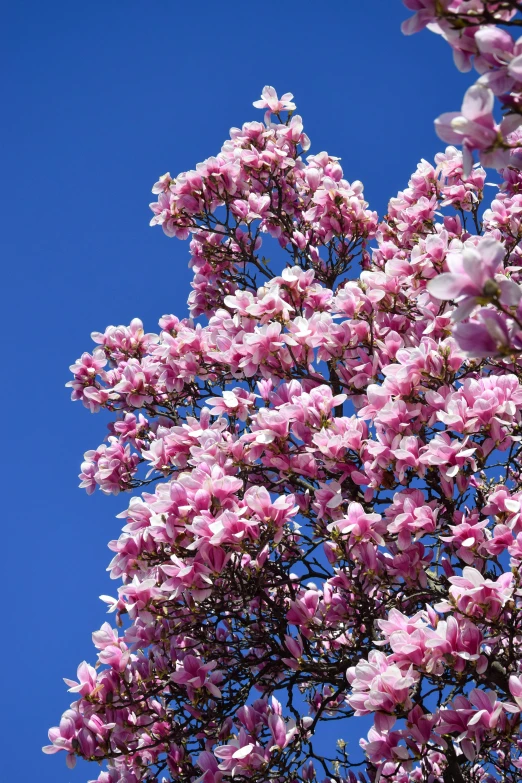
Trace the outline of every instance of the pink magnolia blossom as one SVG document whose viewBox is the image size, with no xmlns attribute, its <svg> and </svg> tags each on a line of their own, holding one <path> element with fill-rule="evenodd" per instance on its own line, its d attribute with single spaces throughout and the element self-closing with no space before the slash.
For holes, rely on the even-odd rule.
<svg viewBox="0 0 522 783">
<path fill-rule="evenodd" d="M 352 690 L 347 702 L 355 709 L 357 715 L 363 715 L 376 711 L 391 713 L 399 706 L 407 709 L 411 708 L 410 689 L 415 683 L 418 676 L 410 666 L 405 672 L 394 664 L 388 662 L 385 655 L 374 650 L 369 653 L 368 661 L 362 661 L 354 667 L 350 667 L 347 672 L 347 678 Z"/>
<path fill-rule="evenodd" d="M 274 88 L 270 86 L 265 86 L 263 89 L 260 100 L 256 100 L 253 104 L 256 108 L 262 109 L 266 107 L 270 109 L 271 112 L 276 113 L 283 111 L 292 111 L 296 108 L 292 100 L 294 96 L 290 93 L 286 93 L 279 98 Z"/>
<path fill-rule="evenodd" d="M 455 331 L 455 336 L 460 346 L 472 358 L 479 358 L 499 354 L 509 354 L 512 343 L 506 318 L 501 314 L 488 308 L 483 308 L 476 312 L 474 319 L 465 323 L 459 323 Z"/>
<path fill-rule="evenodd" d="M 452 112 L 443 114 L 435 121 L 435 128 L 439 138 L 450 144 L 462 144 L 464 156 L 464 172 L 467 176 L 471 171 L 473 163 L 472 152 L 477 149 L 480 154 L 480 160 L 483 165 L 501 168 L 509 162 L 509 153 L 499 141 L 502 137 L 502 126 L 497 125 L 493 117 L 494 95 L 491 89 L 478 83 L 467 89 L 460 112 Z"/>
<path fill-rule="evenodd" d="M 450 253 L 447 257 L 447 263 L 450 271 L 431 280 L 427 285 L 430 293 L 440 299 L 456 299 L 459 303 L 459 308 L 453 314 L 454 320 L 462 320 L 478 305 L 496 297 L 504 305 L 517 305 L 522 296 L 522 289 L 514 282 L 505 277 L 496 281 L 495 276 L 505 256 L 505 250 L 502 244 L 494 239 L 484 238 L 475 247 L 467 246 L 460 252 Z"/>
<path fill-rule="evenodd" d="M 252 740 L 242 728 L 237 739 L 233 739 L 227 744 L 217 747 L 214 751 L 214 755 L 221 760 L 219 767 L 220 770 L 234 774 L 241 771 L 251 769 L 258 769 L 265 763 L 267 752 L 260 745 L 248 740 Z"/>
<path fill-rule="evenodd" d="M 70 686 L 69 691 L 74 693 L 78 693 L 82 695 L 88 695 L 93 692 L 96 687 L 97 677 L 95 669 L 89 665 L 84 661 L 79 665 L 77 670 L 78 682 L 64 678 L 64 682 Z"/>
<path fill-rule="evenodd" d="M 495 619 L 513 594 L 513 575 L 509 573 L 502 574 L 497 580 L 486 579 L 477 569 L 468 566 L 463 569 L 463 576 L 449 576 L 449 581 L 452 586 L 449 591 L 451 602 L 445 601 L 439 603 L 436 608 L 442 611 L 451 611 L 453 603 L 460 612 L 471 617 L 484 617 L 490 619 Z"/>
<path fill-rule="evenodd" d="M 172 681 L 187 687 L 189 694 L 198 689 L 204 688 L 213 696 L 217 698 L 221 698 L 221 693 L 219 689 L 212 680 L 212 676 L 216 677 L 216 672 L 207 679 L 207 674 L 215 669 L 217 664 L 215 661 L 205 664 L 196 656 L 190 654 L 185 656 L 183 660 L 177 663 L 176 670 L 171 677 Z"/>
</svg>

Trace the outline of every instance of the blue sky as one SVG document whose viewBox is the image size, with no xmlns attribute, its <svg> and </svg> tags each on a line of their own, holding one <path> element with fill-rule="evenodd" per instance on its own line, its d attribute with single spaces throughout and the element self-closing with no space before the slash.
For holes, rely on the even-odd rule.
<svg viewBox="0 0 522 783">
<path fill-rule="evenodd" d="M 3 527 L 7 596 L 3 599 L 2 696 L 3 751 L 0 772 L 1 780 L 27 779 L 45 783 L 80 783 L 98 774 L 95 767 L 67 770 L 63 756 L 47 757 L 40 753 L 48 731 L 71 701 L 61 677 L 73 677 L 82 658 L 94 662 L 91 634 L 107 617 L 98 596 L 116 590 L 104 571 L 111 557 L 106 542 L 118 535 L 120 523 L 115 517 L 129 499 L 86 495 L 76 487 L 82 452 L 99 444 L 105 435 L 105 421 L 68 400 L 68 366 L 85 350 L 91 350 L 90 332 L 140 316 L 152 332 L 163 312 L 185 315 L 189 289 L 188 246 L 148 227 L 150 187 L 168 169 L 175 175 L 218 151 L 230 127 L 263 115 L 251 106 L 265 84 L 294 93 L 315 153 L 325 149 L 341 158 L 347 180 L 362 179 L 371 205 L 383 213 L 388 198 L 404 185 L 419 158 L 431 158 L 443 146 L 434 135 L 432 119 L 443 111 L 458 109 L 470 76 L 457 74 L 444 41 L 427 33 L 404 39 L 399 24 L 408 15 L 399 0 L 327 0 L 301 3 L 267 0 L 262 3 L 111 0 L 86 2 L 19 0 L 3 8 L 1 145 L 3 296 L 4 347 Z M 357 722 L 346 728 L 345 737 L 355 737 Z"/>
</svg>

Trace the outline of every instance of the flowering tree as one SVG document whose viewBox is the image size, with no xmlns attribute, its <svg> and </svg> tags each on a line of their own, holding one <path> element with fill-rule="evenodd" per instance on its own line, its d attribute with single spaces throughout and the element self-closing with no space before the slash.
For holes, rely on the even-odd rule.
<svg viewBox="0 0 522 783">
<path fill-rule="evenodd" d="M 512 41 L 508 25 L 522 25 L 520 3 L 476 0 L 404 0 L 416 14 L 404 25 L 407 33 L 428 25 L 449 40 L 461 69 L 473 63 L 481 78 L 466 94 L 461 114 L 442 115 L 437 132 L 450 145 L 430 163 L 422 161 L 381 222 L 364 201 L 362 183 L 346 181 L 337 159 L 324 152 L 303 158 L 310 146 L 291 96 L 266 87 L 255 107 L 267 110 L 263 119 L 232 130 L 220 153 L 173 179 L 167 173 L 154 185 L 153 223 L 180 240 L 189 238 L 193 276 L 189 318 L 163 315 L 159 334 L 145 333 L 139 320 L 92 335 L 97 347 L 73 364 L 72 395 L 93 412 L 105 409 L 116 414 L 105 443 L 84 455 L 80 486 L 108 494 L 143 489 L 128 505 L 120 538 L 112 543 L 111 577 L 121 580 L 117 598 L 104 597 L 116 619 L 93 634 L 98 662 L 80 664 L 76 681 L 66 680 L 76 699 L 50 734 L 49 752 L 107 763 L 98 783 L 269 781 L 512 783 L 521 779 L 522 649 L 522 264 L 522 175 L 518 150 L 522 137 L 522 45 Z M 368 715 L 362 757 L 346 746 L 346 718 Z M 471 158 L 476 150 L 483 164 L 501 168 L 490 207 L 482 209 L 485 170 Z M 316 740 L 321 724 L 332 722 L 337 745 Z M 495 94 L 509 112 L 499 126 L 492 117 Z"/>
</svg>

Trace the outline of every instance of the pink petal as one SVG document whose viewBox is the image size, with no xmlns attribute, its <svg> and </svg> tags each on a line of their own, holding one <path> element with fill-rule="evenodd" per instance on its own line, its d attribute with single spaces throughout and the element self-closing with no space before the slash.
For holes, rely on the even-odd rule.
<svg viewBox="0 0 522 783">
<path fill-rule="evenodd" d="M 513 59 L 510 63 L 508 67 L 508 73 L 514 78 L 518 80 L 522 80 L 522 53 Z"/>
<path fill-rule="evenodd" d="M 232 754 L 232 758 L 239 759 L 245 758 L 250 754 L 254 747 L 253 743 L 250 743 L 239 749 Z"/>
<path fill-rule="evenodd" d="M 464 98 L 462 108 L 462 113 L 466 119 L 474 121 L 489 119 L 491 116 L 494 104 L 494 93 L 488 88 L 479 84 L 475 84 L 466 91 Z"/>
<path fill-rule="evenodd" d="M 459 295 L 466 281 L 461 277 L 457 275 L 449 273 L 444 273 L 430 280 L 427 285 L 427 289 L 431 295 L 439 299 L 444 300 L 452 299 Z"/>
<path fill-rule="evenodd" d="M 457 112 L 449 112 L 441 115 L 435 120 L 435 131 L 441 140 L 449 144 L 459 145 L 462 141 L 462 134 L 455 131 L 452 125 L 453 120 L 462 115 Z"/>
</svg>

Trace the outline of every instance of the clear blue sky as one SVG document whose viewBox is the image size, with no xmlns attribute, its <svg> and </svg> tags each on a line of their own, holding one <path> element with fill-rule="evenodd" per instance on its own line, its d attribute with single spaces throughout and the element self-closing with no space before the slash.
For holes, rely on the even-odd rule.
<svg viewBox="0 0 522 783">
<path fill-rule="evenodd" d="M 153 332 L 162 313 L 186 314 L 188 246 L 148 227 L 150 187 L 168 169 L 173 175 L 218 152 L 229 128 L 263 115 L 251 106 L 265 84 L 294 93 L 315 153 L 325 149 L 341 157 L 347 180 L 362 179 L 371 205 L 382 213 L 388 198 L 404 185 L 419 158 L 430 158 L 443 146 L 434 135 L 432 119 L 443 111 L 458 109 L 470 77 L 457 74 L 444 41 L 426 32 L 410 39 L 401 36 L 400 23 L 408 13 L 398 0 L 319 0 L 297 3 L 286 0 L 199 2 L 135 0 L 18 0 L 3 6 L 0 50 L 3 115 L 1 136 L 3 324 L 8 336 L 3 342 L 3 533 L 4 577 L 1 707 L 3 730 L 0 779 L 61 783 L 81 783 L 98 774 L 95 766 L 68 771 L 63 756 L 45 757 L 39 749 L 71 700 L 61 677 L 73 677 L 82 658 L 95 662 L 90 635 L 107 617 L 98 595 L 116 590 L 104 572 L 111 555 L 105 543 L 118 535 L 120 521 L 114 518 L 129 498 L 88 497 L 76 487 L 82 452 L 99 444 L 105 435 L 105 421 L 69 401 L 68 366 L 85 350 L 91 350 L 90 332 L 140 316 Z"/>
</svg>

